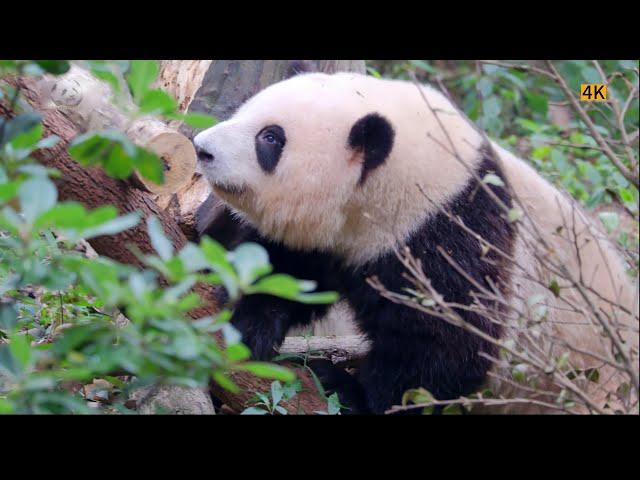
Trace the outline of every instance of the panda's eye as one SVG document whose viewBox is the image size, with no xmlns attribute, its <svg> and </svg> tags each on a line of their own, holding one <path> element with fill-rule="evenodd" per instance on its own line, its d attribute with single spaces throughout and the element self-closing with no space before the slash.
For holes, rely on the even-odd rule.
<svg viewBox="0 0 640 480">
<path fill-rule="evenodd" d="M 272 129 L 262 131 L 261 137 L 264 142 L 270 145 L 278 146 L 282 147 L 284 144 L 284 140 L 280 134 L 276 131 Z"/>
<path fill-rule="evenodd" d="M 273 172 L 276 167 L 286 143 L 286 139 L 284 129 L 277 125 L 271 125 L 262 129 L 255 138 L 256 153 L 258 162 L 265 172 L 269 173 Z"/>
</svg>

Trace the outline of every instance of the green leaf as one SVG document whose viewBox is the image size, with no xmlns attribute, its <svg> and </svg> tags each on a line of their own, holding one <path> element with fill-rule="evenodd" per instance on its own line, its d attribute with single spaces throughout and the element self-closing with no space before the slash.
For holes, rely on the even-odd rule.
<svg viewBox="0 0 640 480">
<path fill-rule="evenodd" d="M 41 68 L 48 73 L 55 75 L 61 75 L 67 72 L 70 68 L 70 63 L 65 60 L 36 60 L 35 63 Z"/>
<path fill-rule="evenodd" d="M 247 290 L 247 292 L 252 294 L 259 293 L 267 294 L 281 297 L 289 299 L 294 299 L 300 292 L 298 281 L 289 275 L 283 274 L 273 274 L 258 281 Z"/>
<path fill-rule="evenodd" d="M 10 200 L 17 195 L 20 184 L 17 182 L 9 182 L 0 184 L 0 202 L 5 202 Z"/>
<path fill-rule="evenodd" d="M 336 292 L 320 292 L 316 293 L 308 293 L 300 294 L 295 297 L 295 300 L 301 303 L 310 304 L 331 304 L 336 302 L 339 298 L 339 294 Z"/>
<path fill-rule="evenodd" d="M 526 373 L 528 369 L 528 365 L 523 363 L 522 363 L 515 365 L 512 370 L 512 378 L 516 381 L 522 383 L 526 382 Z"/>
<path fill-rule="evenodd" d="M 17 136 L 28 132 L 41 123 L 42 119 L 40 115 L 34 112 L 29 112 L 17 116 L 13 119 L 5 124 L 3 136 L 0 139 L 0 146 L 1 146 L 10 141 Z"/>
<path fill-rule="evenodd" d="M 132 143 L 122 132 L 114 130 L 104 130 L 99 132 L 84 134 L 75 138 L 68 150 L 72 158 L 83 165 L 102 165 L 107 174 L 115 178 L 122 179 L 129 177 L 135 168 L 144 177 L 160 185 L 163 181 L 163 168 L 162 163 L 156 155 Z"/>
<path fill-rule="evenodd" d="M 490 119 L 497 117 L 500 113 L 502 107 L 502 103 L 497 96 L 491 96 L 485 100 L 483 104 L 483 110 L 484 116 Z"/>
<path fill-rule="evenodd" d="M 367 67 L 367 69 L 366 69 L 368 74 L 376 78 L 380 78 L 382 77 L 381 75 L 375 68 L 371 67 Z"/>
<path fill-rule="evenodd" d="M 90 66 L 90 69 L 93 75 L 102 80 L 108 83 L 114 93 L 120 93 L 120 82 L 118 78 L 112 71 L 105 69 L 105 67 L 99 67 L 92 63 Z"/>
<path fill-rule="evenodd" d="M 27 222 L 31 224 L 35 221 L 38 216 L 50 209 L 56 204 L 57 198 L 57 191 L 53 183 L 46 178 L 36 177 L 27 180 L 20 185 L 18 195 L 19 195 L 22 212 Z"/>
<path fill-rule="evenodd" d="M 147 218 L 147 227 L 151 242 L 154 249 L 163 261 L 169 260 L 173 254 L 173 246 L 170 241 L 166 238 L 160 222 L 154 215 Z"/>
<path fill-rule="evenodd" d="M 410 64 L 418 69 L 425 71 L 432 74 L 436 74 L 438 70 L 426 62 L 422 60 L 409 60 Z"/>
<path fill-rule="evenodd" d="M 239 393 L 240 389 L 222 370 L 214 370 L 212 375 L 213 379 L 217 383 L 223 388 L 233 393 Z"/>
<path fill-rule="evenodd" d="M 263 409 L 256 407 L 248 407 L 250 408 L 246 408 L 242 413 L 241 411 L 241 415 L 265 415 L 269 413 L 269 412 Z"/>
<path fill-rule="evenodd" d="M 141 176 L 149 180 L 158 185 L 162 185 L 164 182 L 164 170 L 162 161 L 156 154 L 146 150 L 146 149 L 140 147 L 136 147 L 134 156 L 133 157 L 134 166 Z"/>
<path fill-rule="evenodd" d="M 442 413 L 444 415 L 461 415 L 462 413 L 462 406 L 457 404 L 449 404 L 443 408 Z"/>
<path fill-rule="evenodd" d="M 276 380 L 271 383 L 271 389 L 272 405 L 275 406 L 279 403 L 282 398 L 284 393 L 282 385 L 279 381 Z"/>
<path fill-rule="evenodd" d="M 566 172 L 570 167 L 569 163 L 564 153 L 557 149 L 552 149 L 550 153 L 550 159 L 556 169 L 561 173 Z"/>
<path fill-rule="evenodd" d="M 294 373 L 289 369 L 278 365 L 265 362 L 248 362 L 232 367 L 237 370 L 247 371 L 259 377 L 279 380 L 283 382 L 288 382 L 292 381 L 296 378 Z"/>
<path fill-rule="evenodd" d="M 582 77 L 584 81 L 583 83 L 602 83 L 602 78 L 597 70 L 593 67 L 588 66 L 581 69 Z"/>
<path fill-rule="evenodd" d="M 249 348 L 245 345 L 241 343 L 233 343 L 225 350 L 225 354 L 230 361 L 241 361 L 249 359 L 251 356 L 251 352 Z"/>
<path fill-rule="evenodd" d="M 30 152 L 36 148 L 38 143 L 42 136 L 43 131 L 43 127 L 42 123 L 38 123 L 31 127 L 30 129 L 15 136 L 9 143 L 13 149 L 18 150 L 26 150 Z"/>
<path fill-rule="evenodd" d="M 232 299 L 237 297 L 238 293 L 237 275 L 231 264 L 227 259 L 227 252 L 220 244 L 206 235 L 201 241 L 200 246 L 202 251 L 208 262 L 212 270 L 219 275 L 223 284 L 228 291 L 229 295 Z"/>
<path fill-rule="evenodd" d="M 26 335 L 22 334 L 14 333 L 10 338 L 9 348 L 14 358 L 22 365 L 23 369 L 29 366 L 32 354 L 29 341 Z"/>
<path fill-rule="evenodd" d="M 517 208 L 513 208 L 508 211 L 508 219 L 509 223 L 512 223 L 520 219 L 523 215 L 523 211 Z"/>
<path fill-rule="evenodd" d="M 178 254 L 178 258 L 182 261 L 183 266 L 187 272 L 195 272 L 206 269 L 209 265 L 206 258 L 199 247 L 189 241 L 180 251 Z"/>
<path fill-rule="evenodd" d="M 560 370 L 564 369 L 568 366 L 570 358 L 570 356 L 569 352 L 565 352 L 557 359 L 556 363 L 556 367 Z"/>
<path fill-rule="evenodd" d="M 267 252 L 261 245 L 251 242 L 240 244 L 231 254 L 231 261 L 235 267 L 237 273 L 241 282 L 245 285 L 249 285 L 258 277 L 270 272 L 272 268 L 270 264 Z"/>
<path fill-rule="evenodd" d="M 13 404 L 7 400 L 0 398 L 0 414 L 10 414 L 14 412 L 15 408 Z"/>
<path fill-rule="evenodd" d="M 423 388 L 419 388 L 417 389 L 411 389 L 406 391 L 403 395 L 401 403 L 404 407 L 410 403 L 417 404 L 423 404 L 430 403 L 436 400 L 434 396 L 430 392 Z"/>
<path fill-rule="evenodd" d="M 127 77 L 127 82 L 136 100 L 140 101 L 150 88 L 150 86 L 155 80 L 159 72 L 159 63 L 155 60 L 133 60 L 130 64 L 130 68 Z"/>
<path fill-rule="evenodd" d="M 14 304 L 0 304 L 0 329 L 6 332 L 10 332 L 16 327 L 17 323 L 18 316 L 18 312 Z"/>
<path fill-rule="evenodd" d="M 560 296 L 560 288 L 558 283 L 556 279 L 553 279 L 549 285 L 549 290 L 551 290 L 556 298 L 559 298 Z"/>
<path fill-rule="evenodd" d="M 532 111 L 546 116 L 548 109 L 548 100 L 546 96 L 542 95 L 536 94 L 530 91 L 524 91 L 524 95 L 527 102 Z"/>
<path fill-rule="evenodd" d="M 114 235 L 137 225 L 140 219 L 140 212 L 131 212 L 131 213 L 124 215 L 90 228 L 82 230 L 82 237 L 86 239 L 104 235 Z"/>
<path fill-rule="evenodd" d="M 60 138 L 56 135 L 51 135 L 41 140 L 35 145 L 39 149 L 46 149 L 51 148 L 57 144 L 60 140 Z"/>
<path fill-rule="evenodd" d="M 173 339 L 173 344 L 174 354 L 179 358 L 185 360 L 194 360 L 198 358 L 200 351 L 198 339 L 192 330 L 187 327 L 179 330 Z"/>
<path fill-rule="evenodd" d="M 79 229 L 85 226 L 87 213 L 83 205 L 77 202 L 66 202 L 59 203 L 38 217 L 37 221 L 34 223 L 34 227 L 39 229 L 53 227 L 65 229 Z"/>
<path fill-rule="evenodd" d="M 488 77 L 482 77 L 477 82 L 476 86 L 481 96 L 484 98 L 488 97 L 492 93 L 493 89 L 493 81 Z"/>
<path fill-rule="evenodd" d="M 338 394 L 334 392 L 334 393 L 329 396 L 327 400 L 328 400 L 327 405 L 327 411 L 329 415 L 336 415 L 340 413 L 341 403 L 340 405 Z"/>
<path fill-rule="evenodd" d="M 599 212 L 599 217 L 601 221 L 605 227 L 608 233 L 610 233 L 614 231 L 618 228 L 619 224 L 619 217 L 617 213 L 613 212 L 605 212 Z"/>
<path fill-rule="evenodd" d="M 213 116 L 202 113 L 196 112 L 191 113 L 183 114 L 178 114 L 170 115 L 169 118 L 180 120 L 190 126 L 194 128 L 203 129 L 209 128 L 217 124 L 219 120 Z"/>
<path fill-rule="evenodd" d="M 600 374 L 598 369 L 596 368 L 590 368 L 585 370 L 585 377 L 590 381 L 596 383 L 598 383 L 600 378 Z"/>
<path fill-rule="evenodd" d="M 482 181 L 486 184 L 489 184 L 497 186 L 504 187 L 504 183 L 500 177 L 494 174 L 490 173 L 486 174 Z"/>
<path fill-rule="evenodd" d="M 177 101 L 164 91 L 158 90 L 148 90 L 141 99 L 139 104 L 141 113 L 161 115 L 173 112 L 177 109 Z"/>
<path fill-rule="evenodd" d="M 204 255 L 212 267 L 230 272 L 234 272 L 233 267 L 227 258 L 227 252 L 221 244 L 207 236 L 202 239 L 200 246 Z"/>
</svg>

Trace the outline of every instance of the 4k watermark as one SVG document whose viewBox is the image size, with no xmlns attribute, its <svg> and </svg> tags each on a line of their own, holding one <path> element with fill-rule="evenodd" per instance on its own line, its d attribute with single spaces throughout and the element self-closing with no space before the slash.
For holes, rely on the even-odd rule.
<svg viewBox="0 0 640 480">
<path fill-rule="evenodd" d="M 580 101 L 607 101 L 607 84 L 581 84 L 580 91 Z"/>
</svg>

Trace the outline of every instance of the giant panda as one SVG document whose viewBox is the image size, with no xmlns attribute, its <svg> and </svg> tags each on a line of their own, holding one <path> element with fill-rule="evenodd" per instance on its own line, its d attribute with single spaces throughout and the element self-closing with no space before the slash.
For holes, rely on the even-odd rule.
<svg viewBox="0 0 640 480">
<path fill-rule="evenodd" d="M 611 359 L 611 351 L 599 328 L 566 305 L 595 305 L 602 314 L 616 318 L 637 366 L 637 293 L 617 252 L 588 217 L 565 194 L 557 190 L 525 162 L 486 137 L 443 94 L 429 86 L 350 73 L 305 73 L 270 86 L 245 102 L 230 119 L 199 133 L 194 139 L 200 167 L 215 192 L 241 220 L 248 232 L 244 239 L 261 243 L 268 251 L 275 271 L 317 281 L 319 291 L 337 290 L 359 329 L 370 341 L 370 351 L 355 376 L 324 363 L 315 367 L 326 389 L 337 392 L 348 413 L 383 413 L 401 402 L 405 391 L 422 386 L 438 400 L 454 399 L 488 387 L 497 395 L 516 396 L 528 394 L 514 382 L 504 381 L 498 348 L 489 338 L 531 343 L 534 349 L 559 349 L 565 339 L 581 349 Z M 287 333 L 327 314 L 327 306 L 301 304 L 270 296 L 249 295 L 236 304 L 232 319 L 256 359 L 272 359 Z M 456 313 L 486 336 L 477 335 L 438 317 L 382 297 L 366 279 L 375 278 L 391 292 L 405 293 L 409 284 L 397 253 L 405 245 L 420 262 L 424 275 L 444 300 L 460 306 Z M 532 245 L 541 242 L 572 274 L 588 280 L 591 289 L 584 295 L 560 281 L 561 296 L 549 290 L 556 278 Z M 522 318 L 508 307 L 522 312 L 531 308 L 530 299 L 544 297 L 546 312 L 542 328 L 558 343 L 536 344 L 536 335 L 522 334 Z M 505 302 L 480 301 L 495 317 L 469 308 L 479 287 L 501 294 Z M 606 391 L 615 390 L 619 377 L 600 364 L 602 380 L 593 394 L 604 403 Z M 595 363 L 591 356 L 572 352 L 570 361 L 577 368 L 587 368 Z M 538 404 L 506 406 L 503 411 L 530 412 L 549 411 Z M 552 382 L 540 378 L 539 387 L 553 389 Z M 624 305 L 629 315 L 611 307 L 612 302 Z M 510 218 L 508 211 L 522 211 L 520 219 Z M 496 247 L 487 250 L 479 237 Z"/>
</svg>

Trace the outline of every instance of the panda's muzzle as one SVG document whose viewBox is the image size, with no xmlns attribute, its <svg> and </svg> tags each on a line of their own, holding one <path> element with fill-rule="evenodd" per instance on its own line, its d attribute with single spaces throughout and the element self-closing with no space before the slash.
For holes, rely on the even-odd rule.
<svg viewBox="0 0 640 480">
<path fill-rule="evenodd" d="M 215 159 L 214 155 L 202 148 L 196 146 L 196 150 L 197 156 L 198 161 L 207 164 L 205 163 L 210 163 Z"/>
</svg>

